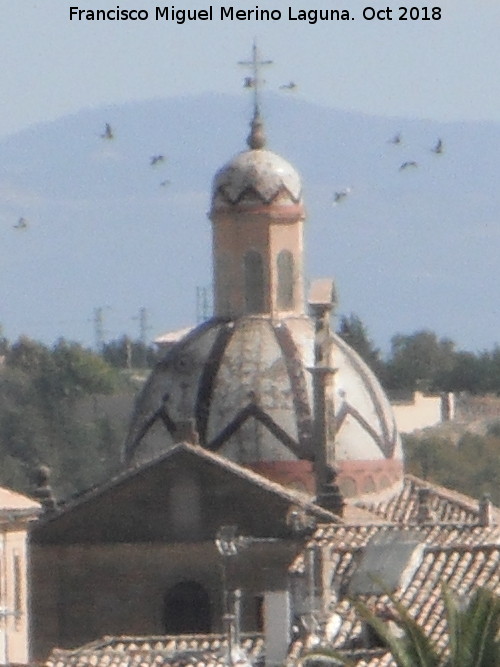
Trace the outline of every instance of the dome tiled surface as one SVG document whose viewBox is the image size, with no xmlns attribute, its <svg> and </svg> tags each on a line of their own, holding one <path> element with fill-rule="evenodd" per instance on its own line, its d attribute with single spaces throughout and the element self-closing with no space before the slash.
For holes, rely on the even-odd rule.
<svg viewBox="0 0 500 667">
<path fill-rule="evenodd" d="M 126 446 L 126 456 L 135 462 L 153 459 L 175 443 L 175 423 L 194 419 L 201 445 L 241 464 L 260 462 L 314 460 L 312 436 L 312 378 L 307 369 L 313 365 L 314 325 L 308 317 L 293 317 L 274 322 L 268 317 L 251 316 L 228 322 L 213 320 L 198 327 L 170 349 L 151 375 L 137 403 Z M 389 462 L 400 467 L 387 473 L 383 489 L 402 481 L 402 451 L 390 405 L 374 375 L 358 355 L 337 336 L 333 336 L 331 365 L 336 368 L 333 390 L 329 393 L 330 447 L 335 447 L 335 461 L 350 466 L 359 466 L 366 462 Z"/>
<path fill-rule="evenodd" d="M 278 155 L 266 149 L 244 151 L 239 154 L 223 167 L 219 171 L 214 177 L 213 188 L 214 203 L 219 198 L 223 201 L 233 204 L 238 203 L 247 196 L 255 196 L 268 204 L 276 200 L 279 195 L 283 193 L 293 202 L 298 203 L 301 199 L 301 181 L 297 172 L 288 162 Z"/>
</svg>

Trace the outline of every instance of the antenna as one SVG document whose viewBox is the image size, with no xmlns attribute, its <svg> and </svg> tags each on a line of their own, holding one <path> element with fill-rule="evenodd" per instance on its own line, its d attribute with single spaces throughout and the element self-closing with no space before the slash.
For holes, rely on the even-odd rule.
<svg viewBox="0 0 500 667">
<path fill-rule="evenodd" d="M 93 315 L 94 330 L 95 346 L 98 353 L 102 353 L 104 345 L 104 338 L 105 334 L 104 323 L 104 309 L 110 309 L 109 305 L 102 307 L 98 307 L 94 308 Z"/>
<path fill-rule="evenodd" d="M 133 320 L 138 320 L 139 324 L 139 341 L 141 345 L 141 350 L 140 355 L 141 357 L 139 362 L 141 367 L 146 367 L 147 363 L 147 354 L 148 336 L 148 332 L 151 328 L 148 323 L 148 312 L 145 307 L 141 307 L 137 316 L 132 317 Z"/>
</svg>

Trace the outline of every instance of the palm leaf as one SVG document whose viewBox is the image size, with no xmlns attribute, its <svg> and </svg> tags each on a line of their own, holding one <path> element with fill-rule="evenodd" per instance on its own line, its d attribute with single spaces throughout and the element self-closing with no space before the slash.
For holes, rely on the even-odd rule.
<svg viewBox="0 0 500 667">
<path fill-rule="evenodd" d="M 353 603 L 358 613 L 375 631 L 392 654 L 399 667 L 437 667 L 439 663 L 439 656 L 434 646 L 426 635 L 424 631 L 413 618 L 404 605 L 399 602 L 392 594 L 388 596 L 397 611 L 400 625 L 405 633 L 405 637 L 396 637 L 386 623 L 376 616 L 365 604 L 358 600 Z"/>
<path fill-rule="evenodd" d="M 490 667 L 494 665 L 500 665 L 500 642 L 498 635 L 500 628 L 500 598 L 487 588 L 478 588 L 474 593 L 468 604 L 464 607 L 460 607 L 455 596 L 447 588 L 443 587 L 443 596 L 447 613 L 449 640 L 449 658 L 446 664 L 450 667 L 457 665 L 461 667 Z"/>
</svg>

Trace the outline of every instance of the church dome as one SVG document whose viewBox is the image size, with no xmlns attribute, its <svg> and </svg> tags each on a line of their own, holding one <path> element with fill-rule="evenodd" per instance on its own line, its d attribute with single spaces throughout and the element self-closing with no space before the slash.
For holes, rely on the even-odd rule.
<svg viewBox="0 0 500 667">
<path fill-rule="evenodd" d="M 314 493 L 312 466 L 315 457 L 313 437 L 313 400 L 312 377 L 308 369 L 314 365 L 314 321 L 305 315 L 283 318 L 277 321 L 265 316 L 245 316 L 232 321 L 211 320 L 194 329 L 169 349 L 150 377 L 137 402 L 126 446 L 126 457 L 130 463 L 140 463 L 158 456 L 177 442 L 176 425 L 191 420 L 198 434 L 200 445 L 281 483 Z M 375 376 L 357 354 L 339 336 L 333 335 L 329 362 L 336 370 L 330 392 L 327 396 L 327 416 L 329 427 L 328 455 L 337 467 L 339 485 L 346 498 L 399 488 L 403 474 L 401 445 L 390 405 Z"/>
<path fill-rule="evenodd" d="M 298 488 L 328 502 L 339 495 L 334 488 L 336 482 L 345 498 L 399 490 L 403 477 L 402 450 L 391 407 L 374 374 L 345 342 L 329 331 L 328 316 L 334 304 L 331 280 L 316 281 L 309 304 L 315 319 L 305 316 L 303 254 L 303 227 L 305 218 L 300 176 L 285 159 L 266 149 L 263 125 L 256 106 L 248 140 L 249 149 L 240 153 L 215 174 L 213 185 L 211 213 L 214 267 L 214 318 L 195 328 L 171 345 L 155 368 L 138 399 L 125 447 L 125 461 L 136 465 L 157 457 L 186 437 L 182 430 L 186 423 L 192 423 L 200 445 L 281 484 Z M 331 463 L 338 473 L 335 484 L 332 479 Z"/>
<path fill-rule="evenodd" d="M 215 208 L 255 202 L 266 204 L 298 204 L 301 200 L 302 186 L 300 176 L 291 164 L 272 151 L 262 148 L 242 151 L 216 173 L 213 183 L 213 203 Z"/>
</svg>

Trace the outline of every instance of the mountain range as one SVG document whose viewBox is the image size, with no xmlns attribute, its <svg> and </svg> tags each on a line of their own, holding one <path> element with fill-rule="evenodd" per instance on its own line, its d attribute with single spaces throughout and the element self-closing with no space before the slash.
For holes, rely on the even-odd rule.
<svg viewBox="0 0 500 667">
<path fill-rule="evenodd" d="M 208 216 L 212 175 L 236 153 L 246 148 L 251 103 L 243 96 L 206 95 L 154 100 L 80 111 L 52 122 L 34 126 L 0 141 L 0 324 L 11 341 L 21 334 L 49 343 L 62 336 L 89 345 L 125 334 L 140 337 L 140 308 L 147 309 L 142 331 L 150 340 L 162 332 L 193 324 L 201 316 L 196 304 L 197 287 L 211 289 L 211 237 Z M 340 298 L 339 313 L 360 315 L 375 343 L 387 352 L 391 335 L 428 328 L 455 341 L 459 348 L 474 351 L 492 347 L 500 338 L 499 282 L 500 190 L 495 180 L 500 171 L 500 125 L 486 122 L 447 123 L 343 112 L 316 106 L 291 93 L 264 98 L 263 108 L 269 147 L 290 161 L 302 175 L 308 218 L 305 228 L 307 278 L 334 277 Z M 106 122 L 111 126 L 113 138 L 105 138 Z M 348 192 L 335 203 L 335 192 Z M 432 151 L 441 138 L 442 152 Z M 165 156 L 151 165 L 153 156 Z"/>
</svg>

